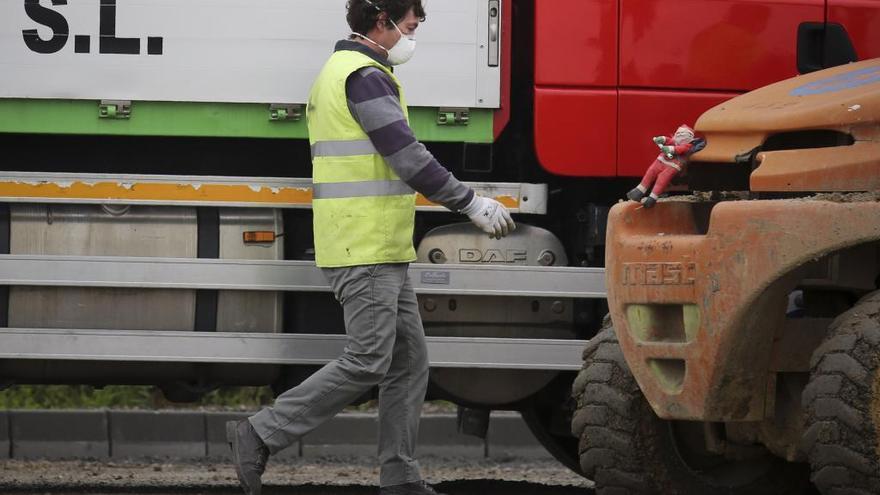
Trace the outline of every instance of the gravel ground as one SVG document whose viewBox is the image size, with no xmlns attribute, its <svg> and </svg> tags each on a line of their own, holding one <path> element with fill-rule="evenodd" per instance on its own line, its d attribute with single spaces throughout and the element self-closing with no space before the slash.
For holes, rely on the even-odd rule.
<svg viewBox="0 0 880 495">
<path fill-rule="evenodd" d="M 56 495 L 72 493 L 106 494 L 129 493 L 171 494 L 185 493 L 238 494 L 237 482 L 231 465 L 211 463 L 152 463 L 48 462 L 0 461 L 0 494 L 36 493 Z M 569 471 L 554 461 L 512 457 L 479 460 L 438 457 L 421 458 L 425 479 L 452 495 L 508 495 L 517 494 L 590 495 L 592 483 Z M 372 458 L 333 456 L 270 464 L 264 479 L 266 494 L 352 495 L 374 494 L 378 471 Z"/>
</svg>

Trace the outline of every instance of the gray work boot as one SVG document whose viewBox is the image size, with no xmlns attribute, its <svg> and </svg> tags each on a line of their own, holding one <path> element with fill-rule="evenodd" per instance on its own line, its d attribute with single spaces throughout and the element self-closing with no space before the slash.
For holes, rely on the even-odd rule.
<svg viewBox="0 0 880 495">
<path fill-rule="evenodd" d="M 264 472 L 270 452 L 247 419 L 239 421 L 230 421 L 226 423 L 226 436 L 232 452 L 232 457 L 238 479 L 246 495 L 261 495 L 261 476 Z"/>
<path fill-rule="evenodd" d="M 634 188 L 628 192 L 626 196 L 630 200 L 638 202 L 639 201 L 644 197 L 645 193 L 644 193 L 640 190 L 638 188 Z"/>
<path fill-rule="evenodd" d="M 436 491 L 425 482 L 423 481 L 380 488 L 379 495 L 445 495 Z"/>
<path fill-rule="evenodd" d="M 643 203 L 642 203 L 644 208 L 649 209 L 647 208 L 652 208 L 657 203 L 656 199 L 650 196 L 645 199 Z"/>
</svg>

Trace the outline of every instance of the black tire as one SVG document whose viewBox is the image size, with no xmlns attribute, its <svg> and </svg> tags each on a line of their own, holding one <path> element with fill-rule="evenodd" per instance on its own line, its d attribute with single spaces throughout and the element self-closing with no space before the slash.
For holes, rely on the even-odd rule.
<svg viewBox="0 0 880 495">
<path fill-rule="evenodd" d="M 560 432 L 553 432 L 552 422 L 547 411 L 537 408 L 530 408 L 521 411 L 522 418 L 529 429 L 538 441 L 555 459 L 574 472 L 583 476 L 583 472 L 578 457 L 578 440 L 569 433 L 567 435 Z"/>
<path fill-rule="evenodd" d="M 802 395 L 805 417 L 804 449 L 808 456 L 812 470 L 812 480 L 824 495 L 864 495 L 880 493 L 880 472 L 878 432 L 880 428 L 880 331 L 880 291 L 865 296 L 851 309 L 837 317 L 831 325 L 826 339 L 812 354 L 810 380 Z"/>
<path fill-rule="evenodd" d="M 663 494 L 694 495 L 709 494 L 746 495 L 802 493 L 808 482 L 808 466 L 800 464 L 791 464 L 768 453 L 746 461 L 733 461 L 706 451 L 702 437 L 695 439 L 694 432 L 703 432 L 703 423 L 663 420 L 657 417 L 642 394 L 627 366 L 613 329 L 609 324 L 589 344 L 584 352 L 585 364 L 572 388 L 578 406 L 572 422 L 572 431 L 579 439 L 580 462 L 586 476 L 595 481 L 597 495 L 634 495 Z"/>
</svg>

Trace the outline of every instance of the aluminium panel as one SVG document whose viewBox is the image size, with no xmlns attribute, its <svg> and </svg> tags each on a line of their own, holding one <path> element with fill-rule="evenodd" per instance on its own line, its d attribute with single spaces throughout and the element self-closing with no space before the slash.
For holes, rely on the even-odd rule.
<svg viewBox="0 0 880 495">
<path fill-rule="evenodd" d="M 129 256 L 197 257 L 197 222 L 195 209 L 143 206 L 117 210 L 103 208 L 99 205 L 55 205 L 15 204 L 10 206 L 10 253 L 18 255 Z M 195 291 L 173 290 L 167 289 L 148 292 L 122 288 L 38 287 L 24 285 L 11 288 L 9 294 L 9 326 L 52 328 L 58 326 L 65 327 L 173 330 L 193 329 L 196 301 Z"/>
<path fill-rule="evenodd" d="M 65 99 L 240 103 L 305 103 L 311 85 L 338 40 L 348 37 L 350 30 L 345 21 L 345 2 L 321 0 L 79 0 L 75 2 L 0 2 L 0 73 L 4 74 L 0 98 Z M 500 67 L 488 66 L 488 9 L 486 0 L 445 0 L 428 4 L 428 20 L 417 30 L 418 50 L 414 59 L 397 71 L 407 91 L 410 106 L 496 108 L 500 106 Z"/>
<path fill-rule="evenodd" d="M 277 260 L 284 258 L 284 228 L 281 210 L 247 209 L 235 209 L 221 208 L 219 212 L 219 259 L 244 259 Z M 284 294 L 280 292 L 220 291 L 217 295 L 217 313 L 216 330 L 222 332 L 248 332 L 263 331 L 282 332 Z M 282 235 L 270 244 L 249 244 L 242 242 L 243 234 L 248 231 L 270 231 Z"/>
</svg>

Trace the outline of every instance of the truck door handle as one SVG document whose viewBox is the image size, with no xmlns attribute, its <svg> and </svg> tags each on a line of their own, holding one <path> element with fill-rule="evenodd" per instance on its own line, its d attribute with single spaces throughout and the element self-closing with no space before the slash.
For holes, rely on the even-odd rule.
<svg viewBox="0 0 880 495">
<path fill-rule="evenodd" d="M 823 69 L 823 60 L 825 28 L 825 22 L 804 22 L 799 25 L 797 37 L 797 69 L 800 74 L 805 74 Z"/>
<path fill-rule="evenodd" d="M 856 61 L 858 58 L 850 36 L 842 24 L 838 23 L 805 22 L 799 25 L 797 44 L 797 65 L 799 73 L 803 74 Z"/>
<path fill-rule="evenodd" d="M 489 0 L 488 5 L 489 22 L 488 31 L 489 38 L 488 41 L 488 65 L 491 67 L 499 67 L 500 51 L 501 25 L 501 4 L 500 0 Z"/>
<path fill-rule="evenodd" d="M 826 23 L 823 62 L 825 68 L 833 67 L 857 61 L 858 57 L 850 37 L 844 26 L 839 23 Z"/>
</svg>

